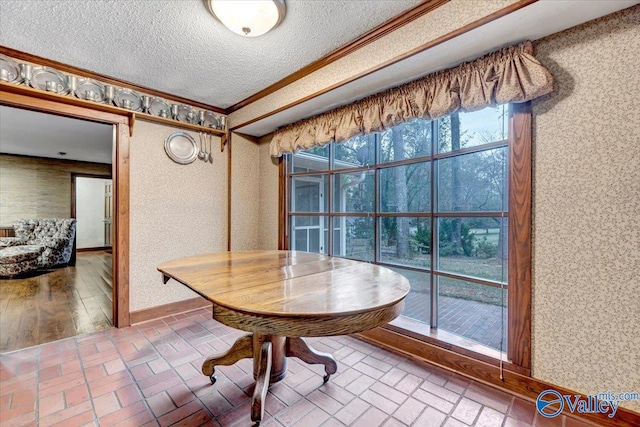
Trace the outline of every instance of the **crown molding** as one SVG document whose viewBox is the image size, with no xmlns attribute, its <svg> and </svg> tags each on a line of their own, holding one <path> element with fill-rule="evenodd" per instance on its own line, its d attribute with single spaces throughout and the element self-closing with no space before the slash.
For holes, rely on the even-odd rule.
<svg viewBox="0 0 640 427">
<path fill-rule="evenodd" d="M 377 40 L 405 25 L 436 9 L 451 0 L 427 0 L 388 20 L 357 38 L 293 73 L 260 91 L 237 103 L 226 109 L 226 113 L 229 114 L 273 93 L 302 78 L 332 63 Z"/>
<path fill-rule="evenodd" d="M 124 87 L 150 95 L 160 97 L 173 102 L 181 104 L 185 104 L 205 110 L 209 110 L 221 114 L 226 114 L 226 110 L 222 108 L 164 92 L 143 86 L 123 80 L 118 79 L 105 75 L 57 61 L 38 56 L 25 52 L 0 45 L 0 54 L 8 56 L 14 59 L 53 68 L 59 71 L 83 77 L 94 79 L 104 83 L 110 84 L 115 86 Z"/>
</svg>

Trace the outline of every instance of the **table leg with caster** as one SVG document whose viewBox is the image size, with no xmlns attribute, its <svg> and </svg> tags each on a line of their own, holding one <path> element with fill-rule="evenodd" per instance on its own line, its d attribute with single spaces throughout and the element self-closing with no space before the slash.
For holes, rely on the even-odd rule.
<svg viewBox="0 0 640 427">
<path fill-rule="evenodd" d="M 202 368 L 202 373 L 210 378 L 212 384 L 216 383 L 215 370 L 215 365 L 228 366 L 234 364 L 241 359 L 253 357 L 253 334 L 245 334 L 237 339 L 231 347 L 230 349 L 223 353 L 208 357 L 203 363 Z"/>
<path fill-rule="evenodd" d="M 215 375 L 215 366 L 225 366 L 232 365 L 243 358 L 253 358 L 254 370 L 253 374 L 256 381 L 251 403 L 251 419 L 258 427 L 264 416 L 264 405 L 269 385 L 282 380 L 286 376 L 287 357 L 297 357 L 307 364 L 323 364 L 325 368 L 324 383 L 328 381 L 331 375 L 337 372 L 337 361 L 329 354 L 319 352 L 310 347 L 304 339 L 278 336 L 265 335 L 257 334 L 246 334 L 238 338 L 226 352 L 208 357 L 203 363 L 202 368 L 203 374 L 209 377 L 213 385 L 216 381 Z"/>
<path fill-rule="evenodd" d="M 272 362 L 272 343 L 267 341 L 262 343 L 261 349 L 258 357 L 257 364 L 259 368 L 251 404 L 251 420 L 256 423 L 256 426 L 260 424 L 264 416 L 264 402 L 267 394 L 270 381 Z"/>
<path fill-rule="evenodd" d="M 297 357 L 308 364 L 323 364 L 325 367 L 325 371 L 324 382 L 326 383 L 329 379 L 331 375 L 337 372 L 337 363 L 333 356 L 329 354 L 317 351 L 310 347 L 306 341 L 302 338 L 297 338 L 288 337 L 287 342 L 286 357 Z"/>
</svg>

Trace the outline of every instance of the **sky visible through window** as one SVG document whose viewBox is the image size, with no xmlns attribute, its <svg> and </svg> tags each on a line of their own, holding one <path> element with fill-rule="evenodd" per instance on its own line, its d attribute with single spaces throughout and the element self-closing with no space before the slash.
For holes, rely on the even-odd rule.
<svg viewBox="0 0 640 427">
<path fill-rule="evenodd" d="M 501 105 L 493 108 L 486 108 L 477 111 L 466 113 L 459 113 L 461 128 L 462 131 L 467 131 L 467 136 L 472 145 L 478 145 L 485 142 L 486 136 L 491 135 L 493 140 L 503 140 L 508 138 L 508 105 Z"/>
</svg>

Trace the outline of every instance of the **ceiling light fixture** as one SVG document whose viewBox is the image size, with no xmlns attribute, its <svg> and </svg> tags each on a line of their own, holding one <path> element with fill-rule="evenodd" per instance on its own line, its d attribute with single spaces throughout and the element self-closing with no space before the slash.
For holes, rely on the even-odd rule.
<svg viewBox="0 0 640 427">
<path fill-rule="evenodd" d="M 264 34 L 277 26 L 284 18 L 286 9 L 284 0 L 204 0 L 207 7 L 214 17 L 224 24 L 229 29 L 237 34 L 249 37 L 256 37 Z"/>
</svg>

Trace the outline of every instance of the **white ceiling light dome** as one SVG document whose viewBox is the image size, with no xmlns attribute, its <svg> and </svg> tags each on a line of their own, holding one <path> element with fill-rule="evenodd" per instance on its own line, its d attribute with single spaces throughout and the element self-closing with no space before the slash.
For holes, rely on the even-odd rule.
<svg viewBox="0 0 640 427">
<path fill-rule="evenodd" d="M 249 37 L 256 37 L 264 34 L 277 26 L 284 18 L 286 9 L 284 0 L 204 0 L 210 12 L 229 29 L 237 34 Z"/>
</svg>

